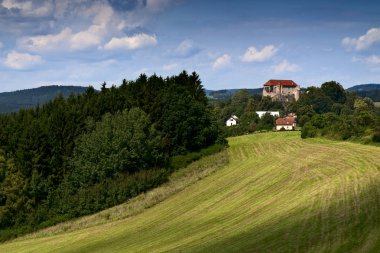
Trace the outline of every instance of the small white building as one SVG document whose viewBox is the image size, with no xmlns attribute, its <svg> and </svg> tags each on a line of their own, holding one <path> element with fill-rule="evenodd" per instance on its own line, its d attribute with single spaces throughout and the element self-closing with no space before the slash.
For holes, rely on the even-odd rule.
<svg viewBox="0 0 380 253">
<path fill-rule="evenodd" d="M 239 123 L 239 119 L 236 115 L 232 115 L 226 122 L 226 126 L 231 126 L 238 125 Z"/>
<path fill-rule="evenodd" d="M 278 117 L 280 116 L 280 112 L 278 111 L 256 111 L 256 114 L 260 117 L 258 118 L 262 118 L 266 113 L 268 113 L 272 116 L 274 117 Z"/>
<path fill-rule="evenodd" d="M 286 130 L 295 130 L 296 126 L 296 118 L 291 116 L 289 116 L 282 118 L 278 118 L 276 121 L 276 129 L 277 131 Z"/>
</svg>

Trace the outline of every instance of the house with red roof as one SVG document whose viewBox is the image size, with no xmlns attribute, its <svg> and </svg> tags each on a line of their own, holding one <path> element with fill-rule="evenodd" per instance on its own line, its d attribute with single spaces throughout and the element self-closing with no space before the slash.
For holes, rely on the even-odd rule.
<svg viewBox="0 0 380 253">
<path fill-rule="evenodd" d="M 263 91 L 263 97 L 268 96 L 272 98 L 274 100 L 288 101 L 294 99 L 297 101 L 299 98 L 300 90 L 300 86 L 293 81 L 291 80 L 269 80 L 264 84 Z"/>
<path fill-rule="evenodd" d="M 292 116 L 287 116 L 283 118 L 280 118 L 276 119 L 276 129 L 277 131 L 286 130 L 295 130 L 296 124 L 296 117 Z"/>
</svg>

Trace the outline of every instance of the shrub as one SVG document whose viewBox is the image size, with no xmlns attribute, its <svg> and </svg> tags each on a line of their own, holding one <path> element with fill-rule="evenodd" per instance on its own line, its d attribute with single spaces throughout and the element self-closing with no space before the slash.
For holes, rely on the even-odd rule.
<svg viewBox="0 0 380 253">
<path fill-rule="evenodd" d="M 380 132 L 377 132 L 373 134 L 372 139 L 373 142 L 379 142 L 380 144 Z"/>
<path fill-rule="evenodd" d="M 303 127 L 301 131 L 301 138 L 313 138 L 317 136 L 317 128 L 313 126 L 310 122 L 307 122 Z"/>
</svg>

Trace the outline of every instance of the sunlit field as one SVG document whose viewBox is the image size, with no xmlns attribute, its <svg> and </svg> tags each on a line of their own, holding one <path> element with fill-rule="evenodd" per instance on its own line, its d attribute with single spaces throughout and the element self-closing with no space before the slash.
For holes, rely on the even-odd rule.
<svg viewBox="0 0 380 253">
<path fill-rule="evenodd" d="M 87 221 L 81 226 L 75 226 L 80 220 L 52 229 L 0 245 L 0 252 L 255 252 L 380 252 L 380 148 L 347 142 L 337 142 L 320 139 L 300 139 L 298 131 L 247 135 L 228 139 L 230 146 L 225 154 L 230 162 L 207 173 L 191 183 L 168 194 L 160 200 L 147 205 L 139 211 L 123 216 L 123 211 L 116 217 L 111 211 L 107 218 L 100 214 L 82 219 Z M 222 153 L 196 162 L 200 166 L 205 163 L 209 165 L 224 159 Z M 146 201 L 144 197 L 140 196 L 131 203 Z M 199 169 L 192 174 L 197 177 Z"/>
</svg>

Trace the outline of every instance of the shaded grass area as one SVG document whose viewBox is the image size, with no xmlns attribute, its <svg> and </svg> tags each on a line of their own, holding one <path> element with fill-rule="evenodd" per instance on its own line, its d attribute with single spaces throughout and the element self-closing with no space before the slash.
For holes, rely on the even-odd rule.
<svg viewBox="0 0 380 253">
<path fill-rule="evenodd" d="M 166 197 L 162 201 L 148 209 L 139 211 L 128 216 L 117 215 L 96 225 L 73 227 L 66 232 L 62 230 L 52 231 L 0 245 L 0 252 L 209 252 L 380 252 L 380 149 L 376 147 L 346 142 L 340 142 L 317 138 L 302 140 L 297 132 L 281 132 L 249 135 L 229 139 L 230 148 L 228 150 L 229 164 L 204 177 Z M 210 166 L 220 162 L 220 157 L 213 156 L 200 159 L 209 159 Z M 183 178 L 179 171 L 176 176 Z"/>
</svg>

